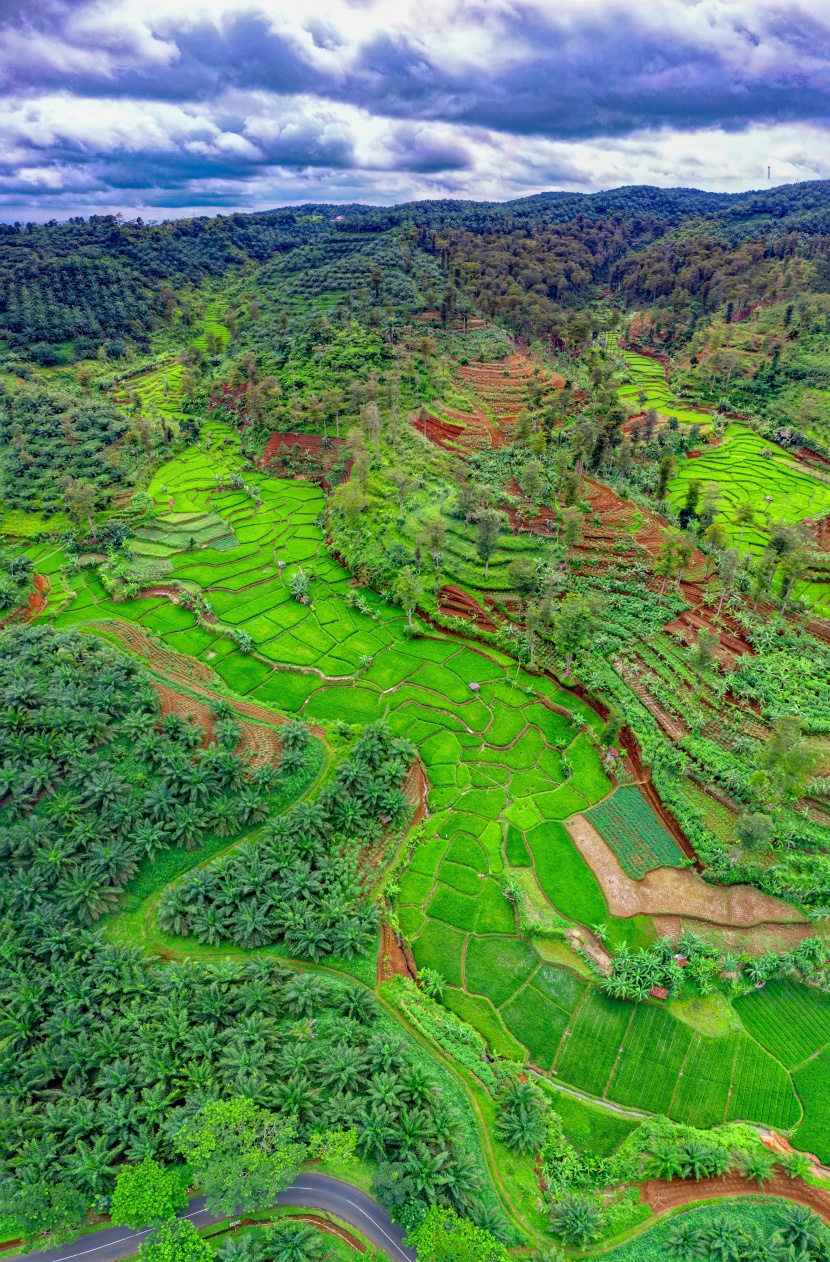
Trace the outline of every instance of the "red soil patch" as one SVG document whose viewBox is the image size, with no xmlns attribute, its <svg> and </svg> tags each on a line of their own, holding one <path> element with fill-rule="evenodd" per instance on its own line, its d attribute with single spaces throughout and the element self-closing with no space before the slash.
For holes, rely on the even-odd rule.
<svg viewBox="0 0 830 1262">
<path fill-rule="evenodd" d="M 449 616 L 465 618 L 481 630 L 496 631 L 496 625 L 477 601 L 459 588 L 453 585 L 444 585 L 439 594 L 439 612 L 444 616 Z"/>
<path fill-rule="evenodd" d="M 704 629 L 717 633 L 719 643 L 716 652 L 716 658 L 728 669 L 733 669 L 736 659 L 747 653 L 753 655 L 755 651 L 742 634 L 738 625 L 730 621 L 731 629 L 726 631 L 714 623 L 714 611 L 699 603 L 697 608 L 687 610 L 665 625 L 664 630 L 689 645 L 696 643 L 698 632 Z"/>
<path fill-rule="evenodd" d="M 417 969 L 410 949 L 403 944 L 402 938 L 397 937 L 388 923 L 384 922 L 381 931 L 381 939 L 377 965 L 377 981 L 378 985 L 385 981 L 390 981 L 396 976 L 417 980 Z"/>
<path fill-rule="evenodd" d="M 321 481 L 328 485 L 327 476 L 338 459 L 345 440 L 337 438 L 329 438 L 325 447 L 321 436 L 288 432 L 274 432 L 269 439 L 262 457 L 258 462 L 261 467 L 269 471 L 288 474 L 288 467 L 283 467 L 280 455 L 280 448 L 284 446 L 295 460 L 300 454 L 313 457 L 308 466 L 308 477 Z M 316 477 L 313 471 L 315 464 L 319 471 Z M 348 476 L 348 468 L 344 476 Z"/>
<path fill-rule="evenodd" d="M 805 447 L 793 448 L 793 453 L 798 459 L 807 464 L 817 467 L 830 467 L 830 458 L 824 456 Z"/>
<path fill-rule="evenodd" d="M 158 681 L 154 686 L 160 698 L 162 716 L 169 713 L 174 713 L 188 720 L 193 720 L 205 730 L 201 748 L 207 748 L 213 738 L 215 720 L 206 701 L 186 695 Z M 246 721 L 235 714 L 236 719 L 244 732 L 235 752 L 246 755 L 253 766 L 278 764 L 282 748 L 278 733 L 273 728 Z M 280 722 L 275 717 L 270 722 Z"/>
<path fill-rule="evenodd" d="M 741 1196 L 771 1196 L 784 1198 L 809 1207 L 830 1223 L 830 1192 L 821 1188 L 816 1188 L 779 1172 L 762 1189 L 754 1182 L 737 1173 L 730 1173 L 722 1178 L 702 1178 L 698 1180 L 648 1180 L 641 1185 L 641 1199 L 660 1215 L 682 1205 L 706 1199 L 719 1199 Z"/>
<path fill-rule="evenodd" d="M 163 597 L 169 599 L 172 603 L 177 604 L 181 593 L 180 589 L 165 585 L 153 585 L 153 586 L 142 588 L 140 594 L 140 598 L 159 597 Z"/>
<path fill-rule="evenodd" d="M 50 589 L 50 581 L 45 575 L 35 574 L 33 578 L 34 590 L 29 596 L 25 620 L 30 621 L 37 617 L 46 606 L 48 593 Z"/>
<path fill-rule="evenodd" d="M 468 441 L 477 434 L 471 426 L 469 432 L 466 427 L 441 420 L 427 411 L 425 416 L 418 412 L 410 412 L 407 419 L 416 431 L 440 447 L 455 452 L 464 447 L 478 447 L 486 444 Z M 468 442 L 462 442 L 465 437 Z"/>
<path fill-rule="evenodd" d="M 29 594 L 26 604 L 16 607 L 3 617 L 0 626 L 7 627 L 21 623 L 29 623 L 43 611 L 47 602 L 47 595 L 50 589 L 50 582 L 46 576 L 36 574 L 32 577 L 35 590 Z"/>
</svg>

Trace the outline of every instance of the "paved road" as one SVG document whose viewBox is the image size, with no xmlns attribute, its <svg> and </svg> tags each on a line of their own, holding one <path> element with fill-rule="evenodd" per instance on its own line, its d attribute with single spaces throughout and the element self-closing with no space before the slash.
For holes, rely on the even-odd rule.
<svg viewBox="0 0 830 1262">
<path fill-rule="evenodd" d="M 393 1262 L 417 1262 L 416 1252 L 402 1245 L 404 1232 L 372 1198 L 352 1185 L 324 1175 L 303 1172 L 289 1188 L 278 1195 L 277 1202 L 279 1206 L 301 1206 L 330 1212 L 359 1231 L 372 1243 L 384 1251 Z M 123 1227 L 109 1227 L 79 1238 L 58 1250 L 33 1252 L 15 1255 L 3 1262 L 114 1262 L 135 1255 L 150 1230 L 132 1231 Z M 182 1216 L 190 1219 L 199 1229 L 224 1220 L 205 1209 L 203 1196 L 192 1199 Z"/>
</svg>

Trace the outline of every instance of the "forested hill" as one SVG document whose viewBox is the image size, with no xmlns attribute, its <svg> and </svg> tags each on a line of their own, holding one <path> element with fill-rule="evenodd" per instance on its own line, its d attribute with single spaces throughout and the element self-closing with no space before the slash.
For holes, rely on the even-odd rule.
<svg viewBox="0 0 830 1262">
<path fill-rule="evenodd" d="M 149 350 L 151 334 L 163 322 L 175 301 L 173 290 L 220 277 L 234 267 L 261 263 L 300 246 L 361 234 L 413 228 L 420 230 L 422 244 L 442 251 L 437 232 L 467 232 L 475 236 L 532 234 L 572 224 L 577 235 L 596 231 L 608 238 L 611 248 L 597 251 L 588 243 L 597 265 L 579 270 L 593 281 L 606 280 L 605 268 L 687 226 L 696 225 L 737 245 L 746 238 L 760 238 L 767 246 L 794 232 L 806 253 L 821 253 L 830 227 L 830 180 L 741 194 L 634 186 L 592 194 L 550 192 L 502 203 L 440 200 L 413 202 L 393 207 L 309 205 L 252 214 L 217 215 L 148 225 L 114 216 L 77 217 L 65 223 L 0 225 L 0 329 L 9 348 L 46 365 L 92 357 L 104 346 L 105 353 L 119 359 L 127 343 L 140 352 Z M 548 288 L 548 297 L 559 304 L 566 300 L 565 292 Z M 579 283 L 574 296 L 582 303 L 587 294 Z"/>
</svg>

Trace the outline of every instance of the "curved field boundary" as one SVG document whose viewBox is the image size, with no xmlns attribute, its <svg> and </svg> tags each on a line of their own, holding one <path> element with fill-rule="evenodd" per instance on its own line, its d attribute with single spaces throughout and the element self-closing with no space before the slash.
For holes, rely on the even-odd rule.
<svg viewBox="0 0 830 1262">
<path fill-rule="evenodd" d="M 731 1198 L 743 1196 L 765 1196 L 783 1198 L 809 1207 L 826 1221 L 830 1223 L 830 1191 L 815 1187 L 779 1172 L 762 1187 L 735 1171 L 721 1178 L 709 1177 L 698 1180 L 648 1180 L 641 1185 L 642 1200 L 652 1207 L 657 1217 L 679 1207 L 706 1200 Z"/>
</svg>

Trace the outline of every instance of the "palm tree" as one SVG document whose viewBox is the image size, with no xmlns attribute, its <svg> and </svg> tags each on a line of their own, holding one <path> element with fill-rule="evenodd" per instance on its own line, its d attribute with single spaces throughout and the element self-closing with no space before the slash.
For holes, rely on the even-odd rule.
<svg viewBox="0 0 830 1262">
<path fill-rule="evenodd" d="M 553 1230 L 559 1233 L 566 1241 L 584 1249 L 601 1234 L 604 1219 L 601 1211 L 592 1199 L 585 1195 L 570 1193 L 564 1193 L 553 1207 L 551 1225 Z"/>
<path fill-rule="evenodd" d="M 265 1245 L 272 1262 L 322 1262 L 325 1252 L 322 1236 L 308 1225 L 292 1221 L 288 1219 L 267 1230 L 265 1238 Z"/>
<path fill-rule="evenodd" d="M 375 1076 L 372 1080 L 368 1090 L 368 1097 L 371 1102 L 379 1107 L 383 1107 L 393 1112 L 397 1112 L 401 1106 L 402 1085 L 396 1073 L 387 1071 Z"/>
<path fill-rule="evenodd" d="M 809 1207 L 798 1205 L 788 1205 L 785 1212 L 785 1222 L 779 1230 L 781 1238 L 786 1246 L 798 1251 L 815 1254 L 825 1234 L 824 1226 L 820 1218 Z"/>
<path fill-rule="evenodd" d="M 671 1230 L 667 1239 L 666 1246 L 669 1256 L 677 1262 L 691 1262 L 700 1257 L 701 1233 L 687 1218 L 682 1218 Z"/>
<path fill-rule="evenodd" d="M 102 1193 L 115 1174 L 117 1157 L 123 1145 L 110 1145 L 104 1135 L 99 1135 L 90 1145 L 80 1140 L 67 1161 L 67 1172 L 75 1185 L 94 1195 Z"/>
<path fill-rule="evenodd" d="M 328 1062 L 323 1068 L 323 1083 L 344 1090 L 359 1087 L 365 1075 L 367 1065 L 366 1058 L 359 1048 L 347 1045 L 332 1048 Z"/>
<path fill-rule="evenodd" d="M 447 1164 L 444 1173 L 444 1193 L 458 1210 L 464 1213 L 468 1212 L 475 1204 L 482 1185 L 482 1174 L 475 1158 L 471 1152 L 463 1152 L 453 1155 Z"/>
<path fill-rule="evenodd" d="M 666 1140 L 654 1145 L 649 1166 L 649 1176 L 668 1180 L 685 1177 L 685 1167 L 681 1151 L 675 1141 Z"/>
<path fill-rule="evenodd" d="M 415 1192 L 430 1204 L 435 1204 L 446 1181 L 445 1167 L 448 1160 L 448 1154 L 444 1151 L 434 1154 L 422 1143 L 416 1150 L 407 1153 L 404 1163 L 405 1170 L 412 1181 Z"/>
<path fill-rule="evenodd" d="M 390 1115 L 385 1108 L 376 1106 L 364 1114 L 358 1129 L 358 1148 L 362 1155 L 377 1161 L 382 1161 L 386 1156 L 389 1147 L 395 1139 L 396 1129 L 391 1123 Z"/>
<path fill-rule="evenodd" d="M 289 981 L 283 993 L 283 1000 L 286 1008 L 293 1017 L 312 1017 L 316 1009 L 325 1005 L 328 988 L 324 982 L 312 973 L 297 973 Z"/>
<path fill-rule="evenodd" d="M 762 1187 L 764 1183 L 773 1179 L 777 1162 L 775 1156 L 768 1150 L 764 1148 L 759 1148 L 740 1152 L 738 1159 L 738 1166 L 742 1174 L 747 1178 L 756 1182 Z"/>
<path fill-rule="evenodd" d="M 706 1257 L 713 1259 L 713 1262 L 740 1262 L 744 1237 L 739 1224 L 731 1215 L 723 1214 L 716 1217 L 702 1232 L 702 1241 Z"/>
<path fill-rule="evenodd" d="M 251 949 L 263 946 L 273 940 L 273 933 L 269 902 L 246 901 L 238 910 L 229 923 L 230 935 L 237 944 L 247 949 Z"/>
</svg>

